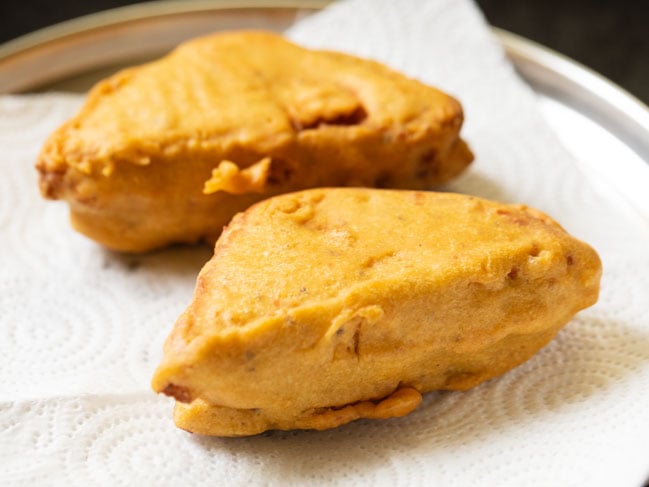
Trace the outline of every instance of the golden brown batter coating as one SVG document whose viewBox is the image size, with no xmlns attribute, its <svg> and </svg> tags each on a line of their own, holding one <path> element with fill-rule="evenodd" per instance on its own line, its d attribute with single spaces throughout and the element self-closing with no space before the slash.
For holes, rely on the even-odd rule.
<svg viewBox="0 0 649 487">
<path fill-rule="evenodd" d="M 178 321 L 165 345 L 164 358 L 153 379 L 153 389 L 177 398 L 175 421 L 180 427 L 196 433 L 231 436 L 254 434 L 268 429 L 329 428 L 360 418 L 384 418 L 406 414 L 417 406 L 423 392 L 439 389 L 465 390 L 521 364 L 552 339 L 574 313 L 596 302 L 602 266 L 594 249 L 567 234 L 555 221 L 538 211 L 519 205 L 506 205 L 464 195 L 407 191 L 345 188 L 311 190 L 270 198 L 236 216 L 217 241 L 214 256 L 200 272 L 192 303 Z"/>
<path fill-rule="evenodd" d="M 472 160 L 471 152 L 458 136 L 463 119 L 460 104 L 446 94 L 397 73 L 380 64 L 340 53 L 306 50 L 274 34 L 261 32 L 233 32 L 214 35 L 187 42 L 159 61 L 120 72 L 95 86 L 80 113 L 52 134 L 39 156 L 40 188 L 45 197 L 69 201 L 73 227 L 108 247 L 125 251 L 145 251 L 176 242 L 213 241 L 235 213 L 270 195 L 316 186 L 371 186 L 419 189 L 441 184 L 459 174 Z"/>
</svg>

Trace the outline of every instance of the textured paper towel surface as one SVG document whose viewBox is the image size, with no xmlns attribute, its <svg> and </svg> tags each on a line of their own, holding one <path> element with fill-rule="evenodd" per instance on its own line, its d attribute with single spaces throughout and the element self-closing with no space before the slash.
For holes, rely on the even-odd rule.
<svg viewBox="0 0 649 487">
<path fill-rule="evenodd" d="M 380 422 L 362 421 L 327 432 L 276 432 L 245 439 L 201 438 L 176 429 L 171 422 L 171 400 L 153 395 L 148 384 L 165 336 L 191 296 L 196 273 L 211 253 L 206 247 L 173 249 L 144 256 L 123 256 L 106 251 L 70 230 L 65 204 L 40 200 L 33 163 L 44 137 L 78 108 L 82 100 L 70 95 L 0 97 L 0 466 L 0 484 L 133 485 L 365 484 L 370 485 L 638 485 L 649 471 L 649 238 L 647 220 L 617 203 L 618 194 L 604 184 L 594 184 L 587 171 L 575 164 L 540 117 L 532 93 L 518 81 L 473 4 L 460 0 L 400 1 L 351 0 L 299 23 L 289 35 L 310 46 L 336 48 L 377 59 L 456 95 L 464 104 L 467 120 L 464 133 L 477 155 L 475 166 L 450 189 L 535 206 L 553 215 L 571 232 L 593 244 L 601 254 L 605 269 L 600 303 L 577 316 L 550 345 L 522 367 L 466 393 L 429 393 L 420 408 L 408 417 Z"/>
</svg>

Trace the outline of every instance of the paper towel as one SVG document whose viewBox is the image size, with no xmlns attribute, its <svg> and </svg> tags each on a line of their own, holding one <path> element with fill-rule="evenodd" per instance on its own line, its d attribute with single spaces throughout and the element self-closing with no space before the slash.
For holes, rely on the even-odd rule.
<svg viewBox="0 0 649 487">
<path fill-rule="evenodd" d="M 197 272 L 211 253 L 204 247 L 175 248 L 143 256 L 129 256 L 108 252 L 70 229 L 65 204 L 44 202 L 38 194 L 34 160 L 45 137 L 81 105 L 79 96 L 63 95 L 0 96 L 0 484 L 140 485 L 351 485 L 640 485 L 649 468 L 649 226 L 615 202 L 620 195 L 606 185 L 594 184 L 587 170 L 576 164 L 541 118 L 532 92 L 519 81 L 475 6 L 467 0 L 349 0 L 294 25 L 288 36 L 308 46 L 333 48 L 373 58 L 458 96 L 467 114 L 464 135 L 477 155 L 475 166 L 449 189 L 505 201 L 523 202 L 546 211 L 600 252 L 605 267 L 600 303 L 578 315 L 551 344 L 523 366 L 465 393 L 428 393 L 419 409 L 407 417 L 383 421 L 361 421 L 327 432 L 273 432 L 245 439 L 203 438 L 174 428 L 171 417 L 172 400 L 152 394 L 148 385 L 164 340 L 177 316 L 189 302 Z"/>
</svg>

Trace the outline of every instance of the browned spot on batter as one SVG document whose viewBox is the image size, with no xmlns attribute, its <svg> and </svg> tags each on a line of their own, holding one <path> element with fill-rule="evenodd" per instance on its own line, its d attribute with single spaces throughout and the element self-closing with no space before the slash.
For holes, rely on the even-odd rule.
<svg viewBox="0 0 649 487">
<path fill-rule="evenodd" d="M 420 161 L 427 164 L 432 162 L 436 159 L 437 153 L 437 151 L 433 148 L 432 148 L 424 152 L 420 158 Z"/>
<path fill-rule="evenodd" d="M 93 196 L 80 196 L 77 198 L 77 202 L 84 205 L 89 206 L 94 206 L 97 201 L 97 197 Z"/>
<path fill-rule="evenodd" d="M 358 357 L 359 353 L 360 330 L 360 322 L 358 326 L 356 329 L 352 338 L 353 350 L 354 355 Z"/>
<path fill-rule="evenodd" d="M 415 205 L 420 206 L 424 204 L 425 197 L 424 193 L 420 192 L 414 192 L 413 194 L 413 198 Z"/>
<path fill-rule="evenodd" d="M 396 252 L 394 250 L 390 250 L 378 255 L 372 256 L 367 259 L 361 263 L 361 270 L 367 269 L 373 267 L 379 263 L 395 256 Z"/>
<path fill-rule="evenodd" d="M 439 170 L 437 162 L 437 151 L 433 148 L 426 151 L 420 156 L 417 167 L 416 177 L 420 179 L 429 177 L 437 174 Z"/>
<path fill-rule="evenodd" d="M 328 118 L 326 117 L 319 117 L 307 123 L 303 124 L 298 120 L 293 120 L 293 124 L 297 131 L 313 129 L 316 129 L 322 126 L 328 125 L 332 126 L 351 126 L 361 124 L 367 117 L 367 112 L 364 107 L 359 105 L 352 111 L 348 113 L 340 113 L 333 117 Z"/>
<path fill-rule="evenodd" d="M 568 266 L 572 266 L 574 263 L 574 259 L 572 255 L 568 255 L 566 258 L 566 262 Z"/>
<path fill-rule="evenodd" d="M 520 226 L 525 226 L 529 225 L 530 221 L 530 216 L 523 213 L 516 212 L 506 209 L 499 209 L 495 211 L 499 215 L 507 217 L 510 221 Z"/>
<path fill-rule="evenodd" d="M 40 167 L 36 167 L 39 173 L 39 186 L 43 196 L 48 199 L 58 199 L 63 192 L 64 178 L 66 170 L 47 170 Z"/>
<path fill-rule="evenodd" d="M 272 158 L 269 173 L 267 179 L 267 185 L 276 186 L 288 183 L 293 177 L 296 171 L 294 166 L 289 161 L 278 158 Z"/>
<path fill-rule="evenodd" d="M 351 356 L 358 358 L 360 349 L 360 331 L 364 318 L 359 316 L 355 316 L 337 330 L 335 334 L 337 341 L 334 349 L 333 360 L 345 359 Z"/>
<path fill-rule="evenodd" d="M 510 279 L 514 279 L 518 276 L 519 270 L 518 266 L 513 266 L 509 272 L 508 271 L 507 277 Z"/>
<path fill-rule="evenodd" d="M 191 395 L 189 391 L 186 387 L 180 386 L 170 383 L 161 391 L 166 395 L 173 397 L 180 402 L 187 403 L 191 402 Z"/>
</svg>

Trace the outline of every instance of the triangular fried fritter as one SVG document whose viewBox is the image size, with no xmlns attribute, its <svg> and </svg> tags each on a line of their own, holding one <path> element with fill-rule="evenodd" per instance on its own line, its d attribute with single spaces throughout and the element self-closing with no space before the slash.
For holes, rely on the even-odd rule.
<svg viewBox="0 0 649 487">
<path fill-rule="evenodd" d="M 594 249 L 567 234 L 556 222 L 540 212 L 520 205 L 506 205 L 459 194 L 349 188 L 311 190 L 278 196 L 259 203 L 234 218 L 216 244 L 215 254 L 199 274 L 193 302 L 179 319 L 165 346 L 164 358 L 153 379 L 154 389 L 177 398 L 176 421 L 181 428 L 204 434 L 233 436 L 259 433 L 268 429 L 331 428 L 358 418 L 382 418 L 405 415 L 418 405 L 421 393 L 437 389 L 464 390 L 503 373 L 525 361 L 545 345 L 576 312 L 596 302 L 602 267 Z"/>
<path fill-rule="evenodd" d="M 161 60 L 120 72 L 95 86 L 79 114 L 59 128 L 45 144 L 38 161 L 41 192 L 48 198 L 68 200 L 75 229 L 111 248 L 126 251 L 145 251 L 176 242 L 213 241 L 235 213 L 270 195 L 317 186 L 365 186 L 421 189 L 444 183 L 460 173 L 473 158 L 459 134 L 463 119 L 461 105 L 448 95 L 395 72 L 378 63 L 339 53 L 309 50 L 290 43 L 278 35 L 264 32 L 231 32 L 204 37 L 185 43 Z"/>
</svg>

